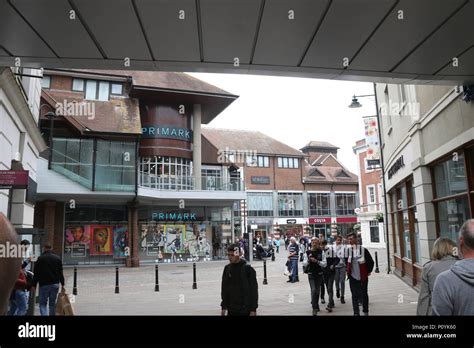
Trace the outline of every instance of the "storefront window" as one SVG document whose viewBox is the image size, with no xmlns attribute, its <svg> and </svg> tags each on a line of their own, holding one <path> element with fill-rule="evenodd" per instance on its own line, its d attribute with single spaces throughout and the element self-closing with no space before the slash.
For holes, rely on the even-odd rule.
<svg viewBox="0 0 474 348">
<path fill-rule="evenodd" d="M 404 257 L 411 259 L 411 251 L 410 234 L 410 230 L 409 215 L 407 210 L 402 212 L 402 216 L 403 236 L 404 248 Z"/>
<path fill-rule="evenodd" d="M 469 213 L 467 197 L 460 198 L 444 201 L 438 203 L 438 211 L 440 231 L 440 237 L 445 237 L 450 239 L 456 242 L 458 238 L 458 235 L 460 228 L 466 220 L 470 218 Z"/>
<path fill-rule="evenodd" d="M 184 190 L 193 190 L 193 179 L 191 176 L 191 172 L 192 162 L 188 159 L 164 156 L 154 156 L 152 157 L 144 157 L 140 158 L 140 185 L 156 189 L 165 190 L 175 190 L 179 189 Z M 209 180 L 205 180 L 203 188 L 205 190 L 208 184 L 210 188 L 217 186 L 216 178 L 210 175 Z"/>
<path fill-rule="evenodd" d="M 330 193 L 308 193 L 309 205 L 309 214 L 313 216 L 331 216 L 330 205 Z"/>
<path fill-rule="evenodd" d="M 302 216 L 303 214 L 302 193 L 278 193 L 279 209 L 279 216 L 285 217 L 294 216 Z"/>
<path fill-rule="evenodd" d="M 273 216 L 273 193 L 261 193 L 253 192 L 247 194 L 247 200 L 248 216 Z"/>
<path fill-rule="evenodd" d="M 399 235 L 398 220 L 398 215 L 399 214 L 396 213 L 392 214 L 392 224 L 394 237 L 393 237 L 395 240 L 395 248 L 394 253 L 400 256 L 400 242 Z"/>
<path fill-rule="evenodd" d="M 77 205 L 74 210 L 66 206 L 65 219 L 64 244 L 64 255 L 63 260 L 64 264 L 100 264 L 123 263 L 129 254 L 129 237 L 127 217 L 127 209 L 123 206 L 89 205 Z"/>
<path fill-rule="evenodd" d="M 467 186 L 466 173 L 464 163 L 464 154 L 460 154 L 456 157 L 452 157 L 447 161 L 441 163 L 433 167 L 437 198 L 461 193 L 467 191 Z"/>
<path fill-rule="evenodd" d="M 356 198 L 354 193 L 336 193 L 336 215 L 355 215 L 354 210 L 356 207 Z"/>
</svg>

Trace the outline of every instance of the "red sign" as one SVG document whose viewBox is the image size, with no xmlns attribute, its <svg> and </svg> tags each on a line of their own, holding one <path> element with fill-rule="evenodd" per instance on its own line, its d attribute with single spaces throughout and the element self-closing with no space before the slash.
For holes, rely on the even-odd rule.
<svg viewBox="0 0 474 348">
<path fill-rule="evenodd" d="M 357 217 L 338 217 L 336 220 L 337 223 L 357 223 Z"/>
<path fill-rule="evenodd" d="M 315 218 L 309 218 L 309 224 L 320 224 L 331 223 L 331 217 L 319 217 Z"/>
<path fill-rule="evenodd" d="M 4 170 L 0 170 L 0 187 L 5 188 L 27 188 L 28 184 L 28 170 L 22 171 Z"/>
</svg>

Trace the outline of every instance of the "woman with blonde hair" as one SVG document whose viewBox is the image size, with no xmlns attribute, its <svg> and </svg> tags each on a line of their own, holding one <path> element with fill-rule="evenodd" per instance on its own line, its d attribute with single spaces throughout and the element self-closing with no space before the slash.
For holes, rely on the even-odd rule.
<svg viewBox="0 0 474 348">
<path fill-rule="evenodd" d="M 431 261 L 427 262 L 423 267 L 421 285 L 417 307 L 417 315 L 432 315 L 431 301 L 431 297 L 436 277 L 443 272 L 450 269 L 453 264 L 458 260 L 457 255 L 455 252 L 456 244 L 451 240 L 447 238 L 438 238 L 435 242 L 432 250 Z"/>
</svg>

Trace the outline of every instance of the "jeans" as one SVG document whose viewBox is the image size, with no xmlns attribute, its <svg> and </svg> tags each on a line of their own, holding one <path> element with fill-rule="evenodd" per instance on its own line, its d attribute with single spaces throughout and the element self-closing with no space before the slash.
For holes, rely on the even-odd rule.
<svg viewBox="0 0 474 348">
<path fill-rule="evenodd" d="M 15 290 L 15 292 L 14 299 L 10 301 L 10 308 L 8 312 L 8 315 L 13 316 L 25 316 L 27 311 L 27 302 L 25 292 L 24 290 Z"/>
<path fill-rule="evenodd" d="M 340 289 L 340 293 L 341 297 L 344 297 L 345 289 L 345 281 L 346 271 L 345 267 L 340 267 L 335 269 L 336 271 L 335 275 L 336 291 L 339 291 Z"/>
<path fill-rule="evenodd" d="M 360 313 L 359 306 L 359 302 L 362 302 L 363 312 L 368 314 L 369 310 L 368 285 L 368 279 L 365 281 L 356 280 L 350 275 L 349 280 L 350 289 L 352 294 L 352 302 L 354 314 L 359 315 Z"/>
<path fill-rule="evenodd" d="M 40 312 L 41 316 L 48 316 L 47 310 L 48 301 L 49 299 L 49 316 L 55 316 L 56 303 L 59 290 L 59 284 L 52 284 L 48 285 L 44 285 L 39 287 L 39 302 Z"/>
<path fill-rule="evenodd" d="M 314 273 L 308 273 L 308 279 L 310 286 L 311 296 L 311 300 L 312 308 L 318 310 L 319 312 L 319 294 L 321 286 L 322 282 L 323 284 L 323 279 L 322 275 L 312 274 Z"/>
<path fill-rule="evenodd" d="M 279 245 L 277 245 L 276 248 L 276 252 L 279 253 Z"/>
<path fill-rule="evenodd" d="M 291 281 L 294 282 L 297 280 L 298 276 L 298 259 L 292 259 L 294 260 L 290 260 L 291 274 Z"/>
<path fill-rule="evenodd" d="M 320 291 L 321 299 L 324 300 L 325 294 L 325 283 L 324 274 L 322 277 L 322 281 L 320 287 Z"/>
<path fill-rule="evenodd" d="M 324 280 L 329 298 L 328 305 L 328 307 L 332 307 L 331 308 L 335 306 L 334 301 L 334 287 L 335 273 L 333 272 L 329 273 L 326 273 L 324 276 Z"/>
</svg>

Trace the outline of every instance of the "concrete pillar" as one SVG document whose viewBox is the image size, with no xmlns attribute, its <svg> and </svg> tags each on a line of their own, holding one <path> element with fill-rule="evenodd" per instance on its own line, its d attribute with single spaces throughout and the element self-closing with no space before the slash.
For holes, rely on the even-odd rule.
<svg viewBox="0 0 474 348">
<path fill-rule="evenodd" d="M 129 244 L 130 254 L 126 261 L 126 267 L 140 267 L 139 248 L 139 232 L 140 234 L 138 223 L 138 202 L 133 201 L 128 203 L 129 213 L 128 215 L 129 219 L 129 238 L 130 242 Z"/>
<path fill-rule="evenodd" d="M 194 189 L 197 190 L 201 190 L 201 104 L 194 104 L 193 107 L 193 174 L 195 178 L 195 182 Z"/>
<path fill-rule="evenodd" d="M 278 193 L 277 191 L 273 191 L 273 216 L 275 217 L 279 217 L 279 208 Z"/>
<path fill-rule="evenodd" d="M 305 218 L 309 218 L 309 206 L 308 197 L 308 193 L 307 191 L 303 191 L 302 197 L 303 203 L 303 217 Z"/>
<path fill-rule="evenodd" d="M 47 234 L 46 241 L 49 245 L 53 246 L 54 242 L 55 220 L 56 205 L 56 201 L 46 201 L 45 204 L 44 214 L 45 214 L 44 222 L 44 226 Z"/>
</svg>

